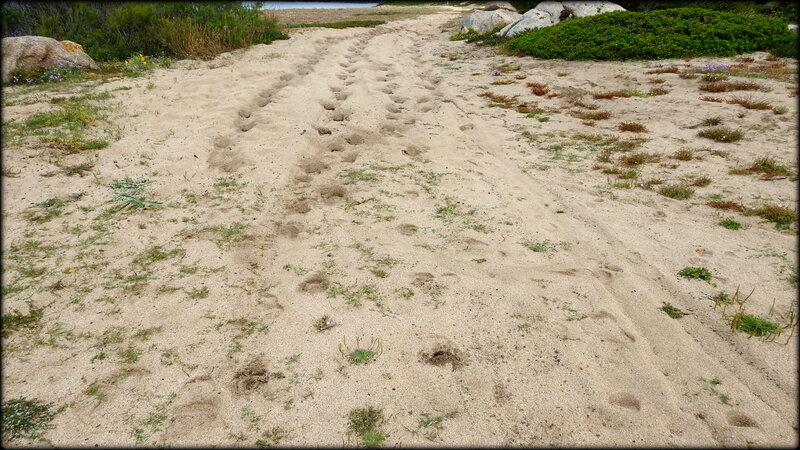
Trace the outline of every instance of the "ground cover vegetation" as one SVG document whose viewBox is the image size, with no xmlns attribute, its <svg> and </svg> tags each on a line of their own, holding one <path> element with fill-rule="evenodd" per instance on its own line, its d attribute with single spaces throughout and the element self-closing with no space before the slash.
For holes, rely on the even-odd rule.
<svg viewBox="0 0 800 450">
<path fill-rule="evenodd" d="M 207 59 L 223 52 L 289 37 L 276 28 L 276 20 L 264 15 L 258 4 L 245 4 L 241 2 L 26 2 L 4 2 L 0 16 L 4 36 L 37 35 L 78 42 L 87 54 L 97 61 L 122 61 L 134 54 L 175 57 L 195 56 Z"/>
<path fill-rule="evenodd" d="M 796 56 L 797 37 L 782 20 L 765 17 L 751 17 L 735 13 L 715 11 L 701 8 L 676 8 L 646 12 L 619 11 L 588 17 L 571 19 L 553 26 L 530 31 L 510 40 L 504 44 L 507 50 L 541 58 L 575 60 L 615 60 L 679 58 L 705 56 L 729 56 L 756 51 L 768 51 L 780 56 Z"/>
</svg>

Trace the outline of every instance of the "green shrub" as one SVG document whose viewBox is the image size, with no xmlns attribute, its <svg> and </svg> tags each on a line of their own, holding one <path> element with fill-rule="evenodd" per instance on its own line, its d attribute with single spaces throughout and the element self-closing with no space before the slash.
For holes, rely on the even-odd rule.
<svg viewBox="0 0 800 450">
<path fill-rule="evenodd" d="M 780 20 L 763 17 L 748 17 L 738 14 L 698 8 L 677 8 L 640 13 L 625 11 L 613 12 L 589 17 L 569 19 L 553 26 L 527 32 L 504 44 L 508 50 L 547 59 L 559 58 L 569 60 L 614 60 L 679 58 L 703 56 L 729 56 L 761 50 L 770 51 L 780 56 L 796 56 L 797 36 Z"/>
<path fill-rule="evenodd" d="M 241 2 L 23 2 L 4 2 L 1 11 L 4 36 L 29 35 L 47 36 L 60 40 L 70 40 L 81 44 L 87 54 L 97 61 L 111 61 L 122 60 L 133 54 L 168 56 L 188 56 L 210 57 L 222 52 L 288 37 L 276 29 L 276 21 L 265 16 L 256 4 L 246 5 Z"/>
</svg>

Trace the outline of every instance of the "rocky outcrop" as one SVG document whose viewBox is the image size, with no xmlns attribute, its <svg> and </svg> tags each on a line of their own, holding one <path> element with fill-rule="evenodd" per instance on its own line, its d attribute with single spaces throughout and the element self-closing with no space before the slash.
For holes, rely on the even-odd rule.
<svg viewBox="0 0 800 450">
<path fill-rule="evenodd" d="M 491 1 L 482 9 L 485 11 L 490 11 L 494 10 L 501 9 L 507 10 L 513 12 L 517 12 L 516 8 L 508 2 L 496 1 Z"/>
<path fill-rule="evenodd" d="M 94 69 L 98 68 L 94 60 L 85 53 L 80 45 L 71 41 L 58 41 L 52 38 L 40 36 L 20 36 L 16 37 L 6 37 L 2 39 L 2 81 L 7 82 L 11 73 L 18 70 L 29 70 L 41 67 L 62 66 L 75 66 Z"/>
<path fill-rule="evenodd" d="M 553 23 L 551 16 L 546 12 L 535 9 L 532 9 L 523 14 L 520 20 L 503 28 L 499 33 L 500 35 L 508 37 L 513 37 L 526 31 L 551 26 Z"/>
<path fill-rule="evenodd" d="M 561 2 L 563 6 L 569 13 L 571 17 L 586 17 L 616 11 L 625 11 L 624 8 L 614 3 L 606 1 L 566 1 Z"/>
<path fill-rule="evenodd" d="M 497 35 L 511 37 L 515 36 L 524 32 L 550 26 L 574 17 L 586 17 L 616 11 L 626 11 L 623 7 L 609 1 L 566 1 L 562 2 L 552 1 L 544 1 L 528 11 L 513 23 L 507 25 L 497 33 Z"/>
<path fill-rule="evenodd" d="M 560 21 L 569 17 L 569 13 L 564 7 L 561 2 L 555 1 L 543 1 L 536 5 L 533 9 L 545 12 L 550 14 L 553 24 L 559 23 Z"/>
<path fill-rule="evenodd" d="M 480 34 L 489 32 L 496 28 L 505 26 L 517 22 L 523 15 L 503 9 L 495 9 L 497 10 L 487 11 L 477 10 L 472 12 L 462 23 L 462 32 L 466 32 L 472 30 Z"/>
</svg>

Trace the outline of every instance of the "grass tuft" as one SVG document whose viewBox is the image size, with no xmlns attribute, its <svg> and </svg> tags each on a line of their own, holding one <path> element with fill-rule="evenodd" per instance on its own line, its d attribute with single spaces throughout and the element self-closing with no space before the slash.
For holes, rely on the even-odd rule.
<svg viewBox="0 0 800 450">
<path fill-rule="evenodd" d="M 677 274 L 682 277 L 689 279 L 701 279 L 705 281 L 710 282 L 712 276 L 711 272 L 706 269 L 702 267 L 685 267 L 684 269 L 680 270 Z"/>
</svg>

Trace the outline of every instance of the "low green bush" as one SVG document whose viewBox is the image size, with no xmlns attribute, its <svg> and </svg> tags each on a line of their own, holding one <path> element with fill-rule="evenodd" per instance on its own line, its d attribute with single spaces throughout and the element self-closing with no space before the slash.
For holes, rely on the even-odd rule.
<svg viewBox="0 0 800 450">
<path fill-rule="evenodd" d="M 257 3 L 246 5 L 242 2 L 5 2 L 0 10 L 0 20 L 5 36 L 34 35 L 51 37 L 60 40 L 70 40 L 81 44 L 87 54 L 97 61 L 120 61 L 134 54 L 181 57 L 189 56 L 212 57 L 222 52 L 288 37 L 276 29 L 277 22 L 264 14 Z"/>
<path fill-rule="evenodd" d="M 570 19 L 553 26 L 527 32 L 507 42 L 505 46 L 507 50 L 547 59 L 584 60 L 610 60 L 661 59 L 706 56 L 729 56 L 756 51 L 770 51 L 779 56 L 796 57 L 797 36 L 782 21 L 765 17 L 748 17 L 738 14 L 698 8 L 677 8 L 640 13 L 625 11 L 614 12 L 588 17 Z"/>
</svg>

